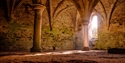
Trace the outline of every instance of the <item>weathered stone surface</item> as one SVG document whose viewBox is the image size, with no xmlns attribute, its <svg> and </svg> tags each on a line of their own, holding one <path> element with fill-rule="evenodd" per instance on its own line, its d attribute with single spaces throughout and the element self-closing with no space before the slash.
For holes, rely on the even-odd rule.
<svg viewBox="0 0 125 63">
<path fill-rule="evenodd" d="M 51 31 L 50 32 L 49 25 L 49 19 L 47 11 L 47 9 L 43 12 L 42 33 L 41 31 L 42 35 L 42 45 L 41 47 L 46 50 L 48 50 L 53 49 L 53 45 L 54 47 L 55 45 L 56 49 L 82 49 L 83 45 L 83 40 L 82 35 L 83 37 L 82 30 L 82 23 L 80 17 L 78 14 L 77 10 L 73 3 L 72 4 L 69 0 L 65 0 L 64 2 L 61 0 L 54 0 L 50 3 L 52 3 L 52 19 L 53 17 L 51 24 L 52 22 L 52 26 L 53 30 Z M 26 0 L 19 6 L 18 10 L 14 11 L 14 18 L 16 19 L 13 19 L 10 21 L 7 20 L 7 9 L 5 5 L 5 1 L 4 0 L 0 0 L 0 50 L 25 50 L 30 51 L 28 50 L 32 47 L 33 37 L 33 33 L 34 15 L 34 11 L 32 7 L 32 3 L 30 0 Z M 101 0 L 102 4 L 98 3 L 94 10 L 93 9 L 93 14 L 97 14 L 98 18 L 99 16 L 99 20 L 98 24 L 99 28 L 98 27 L 99 32 L 106 33 L 106 32 L 111 33 L 117 34 L 119 37 L 120 35 L 116 33 L 119 32 L 125 33 L 125 27 L 124 23 L 125 19 L 125 1 L 123 0 L 118 0 L 111 15 L 111 17 L 109 21 L 108 20 L 111 9 L 111 5 L 113 5 L 115 0 Z M 121 41 L 124 43 L 121 39 L 118 43 Z M 115 38 L 114 36 L 113 40 Z"/>
</svg>

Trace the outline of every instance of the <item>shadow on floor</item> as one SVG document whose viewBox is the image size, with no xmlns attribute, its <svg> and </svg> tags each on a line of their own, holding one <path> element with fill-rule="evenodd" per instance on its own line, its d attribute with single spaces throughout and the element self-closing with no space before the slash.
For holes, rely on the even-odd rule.
<svg viewBox="0 0 125 63">
<path fill-rule="evenodd" d="M 108 53 L 113 54 L 125 54 L 125 49 L 117 48 L 110 48 L 112 49 L 108 49 Z"/>
</svg>

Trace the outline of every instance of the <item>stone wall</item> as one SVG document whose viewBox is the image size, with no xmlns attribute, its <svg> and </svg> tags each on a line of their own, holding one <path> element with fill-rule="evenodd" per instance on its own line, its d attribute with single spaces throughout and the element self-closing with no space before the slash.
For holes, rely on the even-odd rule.
<svg viewBox="0 0 125 63">
<path fill-rule="evenodd" d="M 47 10 L 48 9 L 45 9 L 43 14 L 42 31 L 42 39 L 41 43 L 42 45 L 41 47 L 45 50 L 52 50 L 53 48 L 54 47 L 59 50 L 74 49 L 82 49 L 83 45 L 83 35 L 82 26 L 80 21 L 80 17 L 77 12 L 75 6 L 70 2 L 68 0 L 63 2 L 64 3 L 59 3 L 62 1 L 60 0 L 55 0 L 57 1 L 52 1 L 52 16 L 53 14 L 52 21 L 52 26 L 53 30 L 52 31 L 50 30 L 49 21 Z M 14 18 L 8 20 L 7 15 L 7 11 L 6 4 L 4 0 L 0 0 L 0 51 L 13 51 L 29 51 L 32 46 L 33 40 L 33 33 L 34 15 L 34 11 L 31 4 L 32 4 L 32 2 L 28 0 L 25 0 L 19 7 L 16 11 L 14 15 Z M 114 10 L 110 21 L 110 26 L 108 30 L 107 27 L 107 18 L 104 16 L 108 16 L 106 15 L 109 14 L 110 8 L 110 4 L 108 4 L 113 2 L 113 0 L 109 1 L 101 0 L 105 8 L 106 12 L 104 10 L 100 5 L 99 3 L 93 11 L 93 13 L 98 15 L 99 17 L 99 23 L 98 21 L 99 27 L 98 32 L 101 37 L 101 39 L 99 39 L 101 43 L 101 44 L 105 43 L 105 40 L 103 42 L 102 39 L 103 39 L 109 40 L 108 44 L 112 43 L 109 39 L 109 37 L 113 37 L 114 42 L 113 43 L 117 43 L 116 42 L 114 39 L 116 38 L 112 36 L 124 36 L 125 28 L 125 22 L 124 24 L 125 18 L 124 20 L 125 16 L 125 3 L 122 2 L 124 1 L 119 0 Z M 117 42 L 123 43 L 125 42 L 123 41 L 125 37 L 121 37 Z M 103 33 L 102 35 L 99 33 Z M 119 34 L 120 33 L 122 34 Z M 121 42 L 120 41 L 121 39 Z"/>
<path fill-rule="evenodd" d="M 122 3 L 118 5 L 114 11 L 113 14 L 111 21 L 110 27 L 110 31 L 113 32 L 125 32 L 125 11 L 124 13 L 125 9 L 125 3 Z"/>
<path fill-rule="evenodd" d="M 125 9 L 125 2 L 122 0 L 118 0 L 115 6 L 113 11 L 112 12 L 110 21 L 109 22 L 107 18 L 109 17 L 108 13 L 109 14 L 111 13 L 109 13 L 111 10 L 111 3 L 113 3 L 113 2 L 112 0 L 110 1 L 105 1 L 105 2 L 102 0 L 103 3 L 105 8 L 104 9 L 106 10 L 106 14 L 104 11 L 103 8 L 101 8 L 99 9 L 99 5 L 98 3 L 98 7 L 95 8 L 98 9 L 99 13 L 103 16 L 101 20 L 100 19 L 99 27 L 100 25 L 98 35 L 98 41 L 96 41 L 97 43 L 95 45 L 95 49 L 103 49 L 118 48 L 125 48 L 125 41 L 124 38 L 125 40 L 125 35 L 124 28 L 125 30 L 124 26 L 125 27 L 124 23 L 125 19 L 124 16 L 125 18 L 125 11 L 124 13 Z M 108 17 L 106 18 L 105 19 L 105 15 Z"/>
<path fill-rule="evenodd" d="M 0 18 L 1 16 L 0 21 L 1 19 L 0 24 L 0 47 L 1 51 L 4 50 L 4 51 L 13 50 L 17 50 L 22 51 L 26 50 L 28 51 L 30 47 L 31 49 L 32 43 L 32 41 L 33 37 L 32 39 L 33 33 L 33 10 L 27 9 L 24 4 L 25 4 L 26 2 L 27 3 L 31 4 L 27 1 L 25 1 L 19 8 L 14 15 L 14 19 L 8 20 L 7 16 L 7 12 L 6 8 L 7 9 L 5 4 L 6 4 L 4 0 L 1 0 L 0 4 L 1 3 L 0 11 L 3 11 L 1 12 L 2 14 L 1 13 Z M 26 12 L 27 11 L 29 12 Z"/>
<path fill-rule="evenodd" d="M 33 32 L 34 16 L 34 12 L 31 6 L 30 5 L 32 4 L 31 1 L 27 0 L 25 0 L 15 13 L 14 16 L 14 18 L 10 20 L 7 20 L 7 13 L 6 9 L 5 2 L 6 1 L 2 0 L 0 2 L 0 12 L 1 10 L 0 19 L 0 50 L 3 51 L 29 51 L 32 46 L 33 40 Z M 60 11 L 52 22 L 52 25 L 53 29 L 54 30 L 50 31 L 49 26 L 49 21 L 47 11 L 46 9 L 43 14 L 42 31 L 42 42 L 41 40 L 42 45 L 41 47 L 46 50 L 50 50 L 54 48 L 52 47 L 56 47 L 56 49 L 64 49 L 62 50 L 69 49 L 74 49 L 74 48 L 73 31 L 74 33 L 73 27 L 74 27 L 71 16 L 75 14 L 73 11 L 74 8 L 72 7 L 66 10 L 61 12 L 60 10 L 57 11 Z M 53 3 L 60 3 L 58 2 L 61 0 L 59 0 L 55 2 L 52 2 L 53 4 L 53 6 L 57 6 L 58 5 Z M 63 3 L 64 6 L 59 7 L 61 8 L 67 5 L 67 3 Z M 54 7 L 52 8 L 55 9 Z M 68 13 L 69 12 L 71 13 Z"/>
</svg>

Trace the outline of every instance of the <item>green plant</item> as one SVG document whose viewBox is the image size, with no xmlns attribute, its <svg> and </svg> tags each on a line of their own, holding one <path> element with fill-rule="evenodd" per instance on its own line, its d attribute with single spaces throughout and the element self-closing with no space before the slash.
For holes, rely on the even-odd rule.
<svg viewBox="0 0 125 63">
<path fill-rule="evenodd" d="M 125 33 L 121 32 L 111 33 L 100 32 L 98 35 L 98 40 L 97 40 L 95 45 L 94 48 L 95 49 L 101 49 L 106 50 L 112 48 L 125 48 L 125 39 L 124 41 L 125 37 Z"/>
</svg>

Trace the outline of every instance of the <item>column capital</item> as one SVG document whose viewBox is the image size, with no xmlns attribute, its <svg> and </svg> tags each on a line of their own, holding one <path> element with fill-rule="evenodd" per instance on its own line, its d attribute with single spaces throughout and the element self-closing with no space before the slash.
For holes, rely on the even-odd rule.
<svg viewBox="0 0 125 63">
<path fill-rule="evenodd" d="M 45 9 L 47 7 L 45 5 L 39 4 L 33 4 L 34 9 Z"/>
<path fill-rule="evenodd" d="M 89 24 L 89 20 L 82 20 L 82 24 L 84 25 L 88 25 Z"/>
</svg>

